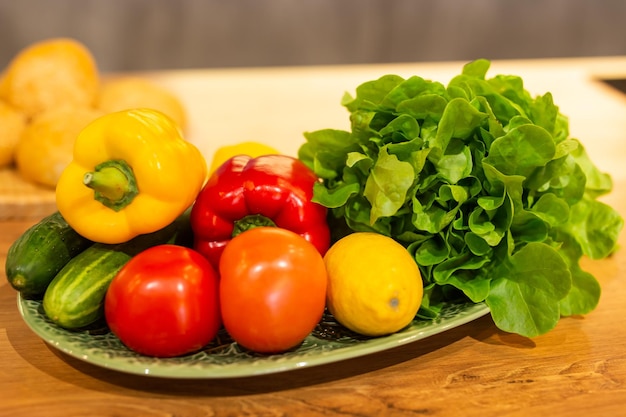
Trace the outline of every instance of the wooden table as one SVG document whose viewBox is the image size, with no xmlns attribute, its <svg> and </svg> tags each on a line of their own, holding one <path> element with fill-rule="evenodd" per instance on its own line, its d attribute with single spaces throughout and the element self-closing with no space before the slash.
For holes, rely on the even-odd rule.
<svg viewBox="0 0 626 417">
<path fill-rule="evenodd" d="M 531 416 L 626 416 L 626 278 L 626 253 L 623 249 L 610 259 L 584 262 L 584 267 L 598 278 L 604 290 L 599 307 L 588 316 L 564 318 L 552 332 L 531 340 L 499 331 L 488 316 L 433 337 L 386 351 L 337 363 L 264 376 L 218 380 L 170 380 L 131 375 L 104 369 L 61 354 L 30 331 L 17 312 L 15 292 L 2 276 L 0 280 L 0 416 L 304 416 Z M 189 137 L 210 157 L 217 144 L 251 139 L 272 143 L 285 152 L 294 153 L 302 141 L 302 132 L 327 127 L 347 128 L 347 112 L 338 104 L 344 91 L 352 92 L 359 83 L 387 73 L 414 74 L 446 82 L 461 69 L 462 62 L 373 66 L 206 70 L 145 74 L 177 91 L 188 106 L 191 124 Z M 614 177 L 615 191 L 603 199 L 626 215 L 626 97 L 595 79 L 626 76 L 626 58 L 607 58 L 493 62 L 490 75 L 506 73 L 524 76 L 527 89 L 536 95 L 551 91 L 562 112 L 570 117 L 572 136 L 580 138 L 596 163 Z M 0 222 L 0 263 L 4 264 L 9 244 L 36 220 Z"/>
</svg>

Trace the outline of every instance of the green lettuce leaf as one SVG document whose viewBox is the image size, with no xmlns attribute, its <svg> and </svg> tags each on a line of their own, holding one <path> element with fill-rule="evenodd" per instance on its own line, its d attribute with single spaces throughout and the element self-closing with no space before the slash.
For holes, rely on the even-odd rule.
<svg viewBox="0 0 626 417">
<path fill-rule="evenodd" d="M 324 129 L 307 133 L 297 156 L 322 179 L 314 187 L 314 200 L 330 209 L 330 218 L 342 226 L 333 229 L 334 240 L 354 231 L 370 231 L 391 236 L 406 247 L 420 268 L 424 284 L 424 296 L 418 317 L 434 320 L 446 302 L 460 299 L 487 304 L 498 328 L 533 338 L 552 329 L 562 316 L 589 313 L 598 303 L 601 292 L 597 279 L 580 268 L 580 259 L 585 256 L 598 260 L 614 252 L 624 221 L 614 209 L 596 199 L 612 191 L 611 177 L 594 165 L 579 140 L 570 137 L 568 119 L 560 112 L 549 92 L 534 98 L 525 88 L 521 76 L 501 75 L 487 78 L 490 62 L 483 59 L 470 62 L 446 85 L 414 75 L 406 79 L 392 73 L 357 86 L 355 95 L 345 94 L 341 102 L 349 112 L 350 130 Z"/>
</svg>

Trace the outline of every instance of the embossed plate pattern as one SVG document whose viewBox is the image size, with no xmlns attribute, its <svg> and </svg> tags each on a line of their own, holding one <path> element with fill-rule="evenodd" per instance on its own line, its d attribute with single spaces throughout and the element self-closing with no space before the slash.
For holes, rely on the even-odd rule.
<svg viewBox="0 0 626 417">
<path fill-rule="evenodd" d="M 196 378 L 201 379 L 243 377 L 267 374 L 335 362 L 389 349 L 425 338 L 459 326 L 488 314 L 488 307 L 483 304 L 450 304 L 442 312 L 439 318 L 433 321 L 416 320 L 405 330 L 385 337 L 373 338 L 360 337 L 340 326 L 329 316 L 325 316 L 318 327 L 297 349 L 277 355 L 258 355 L 241 349 L 223 332 L 219 334 L 215 341 L 201 351 L 194 354 L 176 358 L 160 359 L 142 356 L 129 350 L 104 326 L 76 332 L 63 329 L 50 322 L 42 311 L 40 301 L 24 299 L 18 296 L 18 307 L 23 318 L 29 327 L 49 345 L 71 356 L 95 365 L 128 373 L 157 377 L 178 378 Z"/>
</svg>

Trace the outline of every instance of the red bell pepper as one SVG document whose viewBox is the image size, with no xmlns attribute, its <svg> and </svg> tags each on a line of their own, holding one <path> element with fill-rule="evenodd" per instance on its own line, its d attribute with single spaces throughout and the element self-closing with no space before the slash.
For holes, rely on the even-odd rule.
<svg viewBox="0 0 626 417">
<path fill-rule="evenodd" d="M 218 269 L 221 254 L 230 240 L 239 233 L 256 226 L 274 226 L 287 229 L 300 235 L 313 244 L 323 256 L 330 246 L 330 232 L 326 218 L 327 208 L 312 201 L 314 184 L 318 179 L 312 171 L 298 159 L 284 155 L 266 155 L 255 158 L 245 155 L 238 155 L 226 161 L 215 171 L 199 194 L 191 211 L 191 223 L 194 236 L 194 249 L 201 253 Z"/>
</svg>

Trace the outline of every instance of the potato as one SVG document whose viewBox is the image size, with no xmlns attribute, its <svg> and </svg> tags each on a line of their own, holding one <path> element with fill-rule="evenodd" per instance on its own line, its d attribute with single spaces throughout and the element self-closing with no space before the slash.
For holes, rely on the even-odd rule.
<svg viewBox="0 0 626 417">
<path fill-rule="evenodd" d="M 0 85 L 0 95 L 10 104 L 24 113 L 30 118 L 47 110 L 67 105 L 91 107 L 95 102 L 99 86 L 99 74 L 95 61 L 90 52 L 83 44 L 72 39 L 56 38 L 35 43 L 21 50 L 9 63 L 4 72 Z"/>
<path fill-rule="evenodd" d="M 185 108 L 177 96 L 165 88 L 153 82 L 143 78 L 135 77 L 122 77 L 111 79 L 103 83 L 95 106 L 108 113 L 135 108 L 149 108 L 160 111 L 168 116 L 178 124 L 181 130 L 185 131 L 187 122 Z"/>
<path fill-rule="evenodd" d="M 72 159 L 74 143 L 78 134 L 91 122 L 104 114 L 100 111 L 92 108 L 67 106 L 50 110 L 35 117 L 25 129 L 16 150 L 15 158 L 18 171 L 24 179 L 44 186 L 55 187 L 62 172 Z"/>
<path fill-rule="evenodd" d="M 15 151 L 21 135 L 26 125 L 26 116 L 5 102 L 0 99 L 0 167 L 11 165 L 13 163 Z"/>
</svg>

